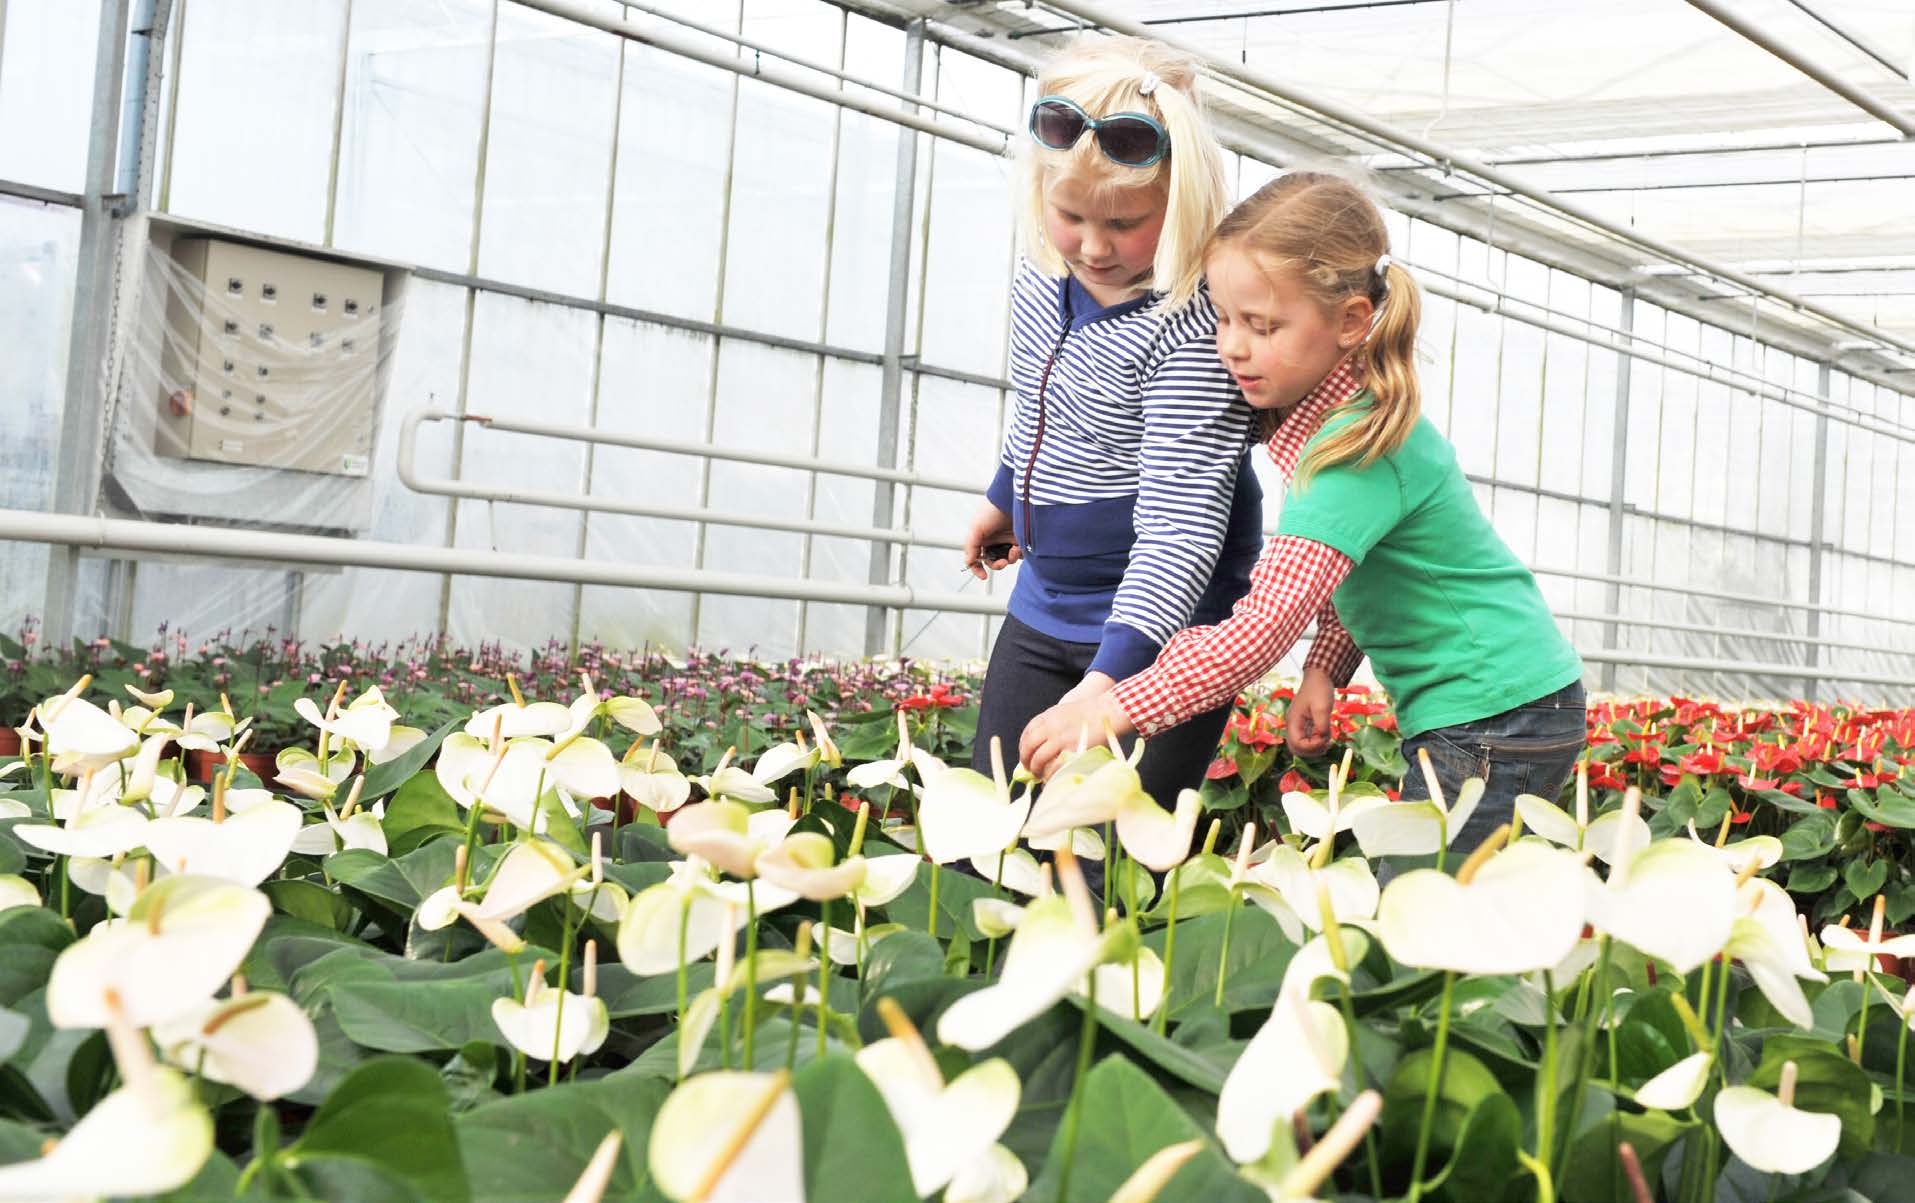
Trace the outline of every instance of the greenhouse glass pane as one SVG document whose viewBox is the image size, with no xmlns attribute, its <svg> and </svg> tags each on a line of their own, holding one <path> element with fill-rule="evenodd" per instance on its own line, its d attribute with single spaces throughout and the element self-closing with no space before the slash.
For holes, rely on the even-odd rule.
<svg viewBox="0 0 1915 1203">
<path fill-rule="evenodd" d="M 4 7 L 5 30 L 0 30 L 0 177 L 69 192 L 83 191 L 101 6 L 72 0 L 10 0 Z"/>
</svg>

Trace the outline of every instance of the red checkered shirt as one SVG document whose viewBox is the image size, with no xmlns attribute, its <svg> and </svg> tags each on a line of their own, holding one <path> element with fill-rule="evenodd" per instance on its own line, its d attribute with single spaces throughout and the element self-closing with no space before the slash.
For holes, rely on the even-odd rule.
<svg viewBox="0 0 1915 1203">
<path fill-rule="evenodd" d="M 1325 670 L 1336 685 L 1346 684 L 1363 655 L 1336 616 L 1330 598 L 1354 565 L 1345 554 L 1314 540 L 1279 535 L 1271 540 L 1253 571 L 1250 592 L 1237 602 L 1229 619 L 1216 625 L 1183 629 L 1166 645 L 1150 668 L 1115 685 L 1112 696 L 1139 733 L 1149 736 L 1227 703 L 1263 675 L 1289 651 L 1314 616 L 1319 632 L 1304 665 Z M 1288 414 L 1268 441 L 1267 450 L 1286 484 L 1293 478 L 1305 444 L 1320 428 L 1328 413 L 1360 390 L 1362 381 L 1347 358 Z"/>
</svg>

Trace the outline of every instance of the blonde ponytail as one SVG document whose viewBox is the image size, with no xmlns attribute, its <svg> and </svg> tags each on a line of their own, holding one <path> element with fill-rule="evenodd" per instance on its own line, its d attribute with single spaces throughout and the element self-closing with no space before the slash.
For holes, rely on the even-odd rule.
<svg viewBox="0 0 1915 1203">
<path fill-rule="evenodd" d="M 1387 266 L 1382 283 L 1385 290 L 1373 317 L 1370 333 L 1353 355 L 1363 370 L 1364 383 L 1375 401 L 1353 421 L 1317 443 L 1299 464 L 1295 479 L 1301 486 L 1323 467 L 1350 462 L 1362 467 L 1401 448 L 1420 416 L 1420 386 L 1415 367 L 1416 340 L 1421 310 L 1420 291 L 1408 270 L 1393 261 Z"/>
</svg>

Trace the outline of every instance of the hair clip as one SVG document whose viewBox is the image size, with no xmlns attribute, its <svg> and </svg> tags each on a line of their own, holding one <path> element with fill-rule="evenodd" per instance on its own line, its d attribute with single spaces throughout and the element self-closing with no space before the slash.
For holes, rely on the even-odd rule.
<svg viewBox="0 0 1915 1203">
<path fill-rule="evenodd" d="M 1159 76 L 1152 71 L 1146 70 L 1139 85 L 1139 92 L 1142 97 L 1150 97 L 1162 82 Z"/>
<path fill-rule="evenodd" d="M 1374 265 L 1373 272 L 1379 277 L 1385 276 L 1388 268 L 1392 262 L 1391 256 L 1386 252 L 1378 257 Z"/>
</svg>

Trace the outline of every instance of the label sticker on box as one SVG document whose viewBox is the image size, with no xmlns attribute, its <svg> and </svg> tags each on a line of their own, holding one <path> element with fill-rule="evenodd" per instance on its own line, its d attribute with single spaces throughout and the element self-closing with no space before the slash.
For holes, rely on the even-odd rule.
<svg viewBox="0 0 1915 1203">
<path fill-rule="evenodd" d="M 342 458 L 342 472 L 347 475 L 358 476 L 364 476 L 369 474 L 369 457 L 362 454 L 347 453 Z"/>
</svg>

